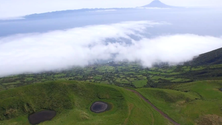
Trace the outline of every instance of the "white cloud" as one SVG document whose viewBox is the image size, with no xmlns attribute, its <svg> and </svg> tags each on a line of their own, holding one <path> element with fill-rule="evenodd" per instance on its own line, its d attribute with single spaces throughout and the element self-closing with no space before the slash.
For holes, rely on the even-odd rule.
<svg viewBox="0 0 222 125">
<path fill-rule="evenodd" d="M 115 59 L 118 60 L 118 61 L 124 59 L 131 61 L 133 61 L 136 59 L 141 61 L 142 65 L 150 67 L 153 63 L 158 62 L 167 62 L 174 63 L 174 64 L 192 60 L 193 57 L 206 52 L 222 47 L 222 41 L 221 43 L 222 38 L 218 38 L 209 36 L 201 36 L 189 34 L 178 34 L 176 35 L 161 36 L 153 39 L 149 39 L 145 38 L 139 41 L 135 41 L 133 45 L 129 47 L 123 47 L 118 50 L 120 50 L 117 58 Z"/>
<path fill-rule="evenodd" d="M 143 38 L 137 41 L 133 40 L 129 35 L 134 35 L 141 36 L 140 33 L 150 26 L 160 25 L 160 23 L 141 21 L 134 22 L 126 22 L 108 25 L 100 25 L 83 27 L 60 31 L 56 31 L 45 33 L 23 34 L 0 38 L 0 76 L 3 76 L 28 72 L 37 72 L 55 70 L 63 69 L 72 66 L 85 66 L 97 60 L 104 60 L 112 58 L 112 54 L 116 54 L 115 61 L 127 60 L 132 61 L 140 60 L 144 66 L 151 66 L 155 62 L 160 61 L 176 63 L 189 60 L 193 57 L 201 53 L 209 51 L 218 48 L 222 46 L 222 38 L 219 38 L 207 36 L 201 36 L 186 34 L 182 34 L 166 36 L 162 36 L 151 39 Z M 132 44 L 127 44 L 124 42 L 106 42 L 107 37 L 118 40 L 121 38 L 132 40 Z"/>
</svg>

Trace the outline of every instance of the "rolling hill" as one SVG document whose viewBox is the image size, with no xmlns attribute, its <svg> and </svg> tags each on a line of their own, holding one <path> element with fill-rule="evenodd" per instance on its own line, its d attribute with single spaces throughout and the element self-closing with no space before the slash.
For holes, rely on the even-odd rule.
<svg viewBox="0 0 222 125">
<path fill-rule="evenodd" d="M 62 124 L 89 125 L 102 125 L 105 123 L 108 125 L 132 125 L 136 124 L 143 125 L 170 125 L 175 123 L 171 122 L 153 107 L 156 107 L 176 122 L 182 125 L 222 125 L 222 111 L 222 90 L 222 48 L 202 54 L 197 57 L 193 60 L 182 65 L 172 66 L 165 65 L 161 67 L 144 68 L 135 63 L 128 64 L 124 63 L 95 65 L 84 68 L 78 68 L 60 72 L 49 72 L 37 74 L 24 74 L 10 77 L 0 78 L 0 125 L 29 125 L 28 116 L 45 110 L 52 110 L 56 112 L 56 116 L 52 120 L 41 123 L 41 125 L 58 125 Z M 97 101 L 105 102 L 112 106 L 109 110 L 102 113 L 95 113 L 90 110 L 91 105 Z M 138 96 L 135 92 L 139 92 L 142 96 Z M 125 89 L 131 87 L 132 91 Z"/>
<path fill-rule="evenodd" d="M 222 92 L 218 89 L 222 88 L 222 81 L 213 80 L 211 81 L 199 81 L 188 83 L 179 84 L 170 86 L 168 86 L 172 89 L 161 89 L 145 88 L 137 89 L 138 93 L 139 92 L 152 102 L 156 106 L 182 125 L 221 125 L 222 123 Z"/>
<path fill-rule="evenodd" d="M 84 82 L 68 81 L 53 81 L 55 82 L 50 82 L 30 85 L 9 90 L 0 92 L 0 124 L 3 125 L 28 125 L 29 123 L 28 119 L 28 115 L 44 110 L 52 110 L 57 112 L 57 114 L 52 120 L 41 123 L 41 125 L 59 125 L 63 124 L 68 125 L 104 125 L 104 123 L 107 125 L 131 125 L 136 123 L 142 125 L 145 123 L 154 125 L 167 124 L 171 125 L 160 113 L 156 111 L 149 105 L 145 101 L 141 99 L 135 94 L 123 88 L 118 87 L 110 85 L 105 85 L 88 83 Z M 111 109 L 103 113 L 94 113 L 90 111 L 91 104 L 96 101 L 101 101 L 106 102 L 112 105 Z"/>
<path fill-rule="evenodd" d="M 220 48 L 215 50 L 214 50 L 200 55 L 194 58 L 192 61 L 188 62 L 190 65 L 198 66 L 201 65 L 211 65 L 218 64 L 222 64 L 222 48 Z"/>
</svg>

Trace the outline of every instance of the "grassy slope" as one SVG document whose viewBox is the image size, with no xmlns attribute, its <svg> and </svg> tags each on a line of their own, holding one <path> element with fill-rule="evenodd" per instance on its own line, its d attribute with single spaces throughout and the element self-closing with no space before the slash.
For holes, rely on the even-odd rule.
<svg viewBox="0 0 222 125">
<path fill-rule="evenodd" d="M 172 88 L 176 90 L 160 89 L 149 89 L 151 88 L 145 89 L 138 89 L 138 91 L 151 101 L 151 102 L 170 116 L 175 120 L 183 125 L 192 125 L 196 123 L 199 124 L 205 124 L 209 125 L 213 124 L 218 125 L 222 124 L 222 92 L 217 89 L 222 88 L 222 81 L 197 81 L 199 82 L 188 83 L 177 85 L 170 88 Z M 188 92 L 183 92 L 186 91 Z"/>
<path fill-rule="evenodd" d="M 58 81 L 52 83 L 36 84 L 0 92 L 0 107 L 5 107 L 0 109 L 1 118 L 12 118 L 8 120 L 0 121 L 0 125 L 7 125 L 11 124 L 16 125 L 29 125 L 27 118 L 29 113 L 39 111 L 43 109 L 52 109 L 58 112 L 57 116 L 51 121 L 44 122 L 42 125 L 59 125 L 63 124 L 88 125 L 104 125 L 104 123 L 107 125 L 129 125 L 133 124 L 146 125 L 153 124 L 151 125 L 167 124 L 171 124 L 157 112 L 150 107 L 145 101 L 141 100 L 138 96 L 131 92 L 119 87 L 108 85 L 98 85 L 87 83 L 79 83 L 72 81 Z M 113 105 L 113 109 L 109 111 L 100 114 L 92 113 L 89 109 L 90 105 L 95 101 L 105 101 Z M 7 111 L 10 115 L 6 117 L 3 116 Z M 28 103 L 29 107 L 26 107 Z M 16 99 L 17 101 L 13 100 Z M 18 102 L 20 103 L 13 103 Z"/>
<path fill-rule="evenodd" d="M 198 66 L 201 65 L 206 65 L 221 64 L 222 62 L 222 48 L 221 48 L 214 50 L 200 55 L 196 58 L 193 60 L 187 63 L 191 63 L 189 64 L 194 65 Z"/>
</svg>

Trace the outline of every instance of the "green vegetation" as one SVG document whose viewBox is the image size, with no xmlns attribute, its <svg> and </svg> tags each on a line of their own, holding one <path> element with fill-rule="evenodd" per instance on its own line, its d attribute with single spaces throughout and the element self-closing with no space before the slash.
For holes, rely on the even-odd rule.
<svg viewBox="0 0 222 125">
<path fill-rule="evenodd" d="M 31 85 L 27 86 L 0 92 L 0 96 L 1 100 L 0 105 L 1 109 L 0 110 L 1 119 L 0 124 L 6 125 L 10 124 L 19 125 L 24 125 L 29 124 L 27 118 L 29 114 L 43 110 L 48 109 L 57 111 L 57 116 L 51 121 L 47 121 L 42 123 L 42 125 L 59 125 L 63 124 L 88 125 L 104 125 L 105 122 L 108 125 L 114 125 L 121 124 L 125 125 L 138 124 L 151 123 L 154 125 L 156 125 L 168 123 L 168 121 L 156 111 L 149 106 L 145 101 L 141 100 L 138 96 L 131 92 L 125 89 L 114 86 L 108 85 L 101 85 L 81 82 L 71 81 L 59 81 L 55 82 L 51 82 Z M 90 111 L 91 104 L 96 101 L 103 101 L 108 103 L 112 105 L 112 110 L 97 114 Z"/>
<path fill-rule="evenodd" d="M 193 60 L 182 65 L 174 66 L 169 66 L 167 63 L 155 64 L 153 68 L 145 68 L 136 63 L 131 63 L 121 62 L 117 63 L 111 62 L 107 64 L 96 64 L 84 68 L 76 67 L 69 70 L 56 72 L 46 72 L 38 74 L 24 74 L 0 78 L 0 125 L 28 125 L 28 115 L 43 110 L 53 110 L 57 112 L 57 116 L 51 121 L 40 123 L 43 125 L 59 125 L 63 124 L 87 125 L 149 125 L 168 125 L 172 124 L 139 96 L 125 88 L 135 89 L 139 92 L 152 103 L 171 118 L 182 125 L 222 125 L 222 119 L 222 48 L 214 51 L 201 55 Z M 112 105 L 112 109 L 103 113 L 96 114 L 90 111 L 90 105 L 96 101 L 103 101 Z"/>
<path fill-rule="evenodd" d="M 180 66 L 169 66 L 165 65 L 152 68 L 142 68 L 139 64 L 133 63 L 110 63 L 108 64 L 94 65 L 83 68 L 79 68 L 77 67 L 70 70 L 57 72 L 47 72 L 39 74 L 25 74 L 13 76 L 8 77 L 0 78 L 0 91 L 10 89 L 16 87 L 27 85 L 40 82 L 52 81 L 63 80 L 74 80 L 90 82 L 99 83 L 112 84 L 123 87 L 153 87 L 162 87 L 177 83 L 185 83 L 200 80 L 215 80 L 213 79 L 222 80 L 222 66 L 221 64 L 202 66 L 186 66 L 188 65 Z"/>
<path fill-rule="evenodd" d="M 199 125 L 204 125 L 202 124 L 210 125 L 214 125 L 212 124 L 218 125 L 222 124 L 222 92 L 218 90 L 222 87 L 222 81 L 199 81 L 197 82 L 174 85 L 168 87 L 174 90 L 164 89 L 146 88 L 138 89 L 138 91 L 153 103 L 153 104 L 166 113 L 182 125 L 192 125 L 196 123 Z"/>
<path fill-rule="evenodd" d="M 221 64 L 222 62 L 222 57 L 221 59 L 222 55 L 222 48 L 218 48 L 220 49 L 213 50 L 213 51 L 202 54 L 193 60 L 189 62 L 186 63 L 196 66 L 203 65 L 208 65 Z"/>
<path fill-rule="evenodd" d="M 138 81 L 134 81 L 133 84 L 135 87 L 142 87 L 146 85 L 147 84 L 147 80 L 136 80 Z"/>
<path fill-rule="evenodd" d="M 25 114 L 30 114 L 34 112 L 38 111 L 42 109 L 47 109 L 54 110 L 58 112 L 60 112 L 64 109 L 70 109 L 73 107 L 72 102 L 70 99 L 67 86 L 63 84 L 47 83 L 49 84 L 35 84 L 31 86 L 26 86 L 22 88 L 19 88 L 1 92 L 0 95 L 0 108 L 1 106 L 0 113 L 0 120 L 4 120 L 16 117 Z M 57 99 L 60 98 L 59 100 Z"/>
</svg>

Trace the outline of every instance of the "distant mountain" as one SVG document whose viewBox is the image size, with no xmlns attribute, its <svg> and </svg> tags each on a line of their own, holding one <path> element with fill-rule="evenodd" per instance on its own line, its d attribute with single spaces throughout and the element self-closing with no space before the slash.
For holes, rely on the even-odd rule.
<svg viewBox="0 0 222 125">
<path fill-rule="evenodd" d="M 174 8 L 174 6 L 167 5 L 163 3 L 159 0 L 154 0 L 149 4 L 142 7 L 151 7 L 164 8 Z"/>
<path fill-rule="evenodd" d="M 82 13 L 97 12 L 107 11 L 114 10 L 118 11 L 123 10 L 135 10 L 139 8 L 84 8 L 82 9 L 66 10 L 56 11 L 41 13 L 32 14 L 24 16 L 23 18 L 26 19 L 38 19 L 42 18 L 40 19 L 47 18 L 58 18 L 70 16 L 82 15 Z M 182 7 L 178 7 L 167 5 L 163 3 L 159 0 L 155 0 L 153 1 L 149 4 L 142 7 L 164 8 L 180 8 Z"/>
<path fill-rule="evenodd" d="M 215 50 L 199 55 L 199 56 L 194 58 L 192 61 L 188 62 L 190 66 L 191 65 L 195 66 L 204 65 L 209 65 L 218 64 L 222 64 L 222 48 L 220 48 Z"/>
<path fill-rule="evenodd" d="M 42 18 L 40 19 L 45 18 L 57 18 L 71 16 L 82 15 L 83 13 L 96 12 L 108 11 L 123 10 L 130 10 L 135 8 L 93 8 L 95 9 L 91 8 L 93 9 L 87 8 L 84 9 L 81 9 L 69 10 L 55 11 L 43 13 L 33 14 L 24 16 L 25 19 L 37 19 Z"/>
</svg>

